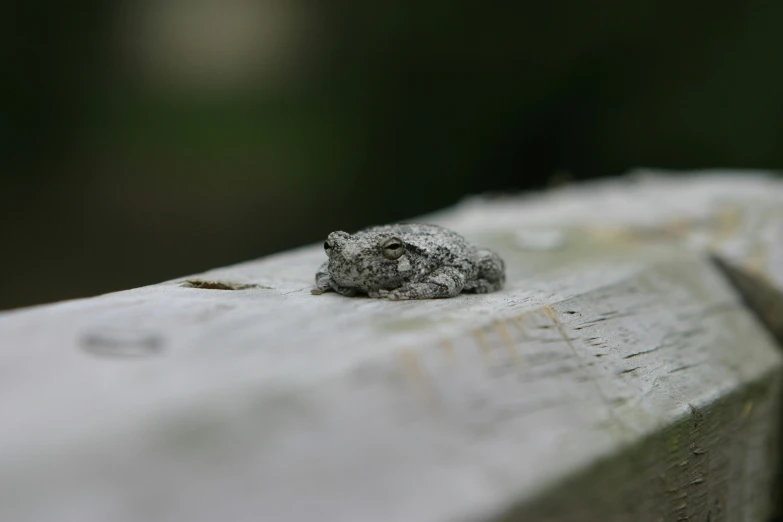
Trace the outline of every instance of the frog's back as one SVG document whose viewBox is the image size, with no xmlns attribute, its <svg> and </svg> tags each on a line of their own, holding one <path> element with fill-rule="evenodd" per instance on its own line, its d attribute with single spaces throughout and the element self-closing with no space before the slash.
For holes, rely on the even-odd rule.
<svg viewBox="0 0 783 522">
<path fill-rule="evenodd" d="M 357 234 L 386 234 L 397 235 L 405 241 L 414 240 L 418 238 L 426 238 L 448 240 L 452 240 L 463 244 L 466 240 L 460 235 L 438 225 L 426 224 L 402 223 L 388 225 L 374 226 L 360 230 Z"/>
<path fill-rule="evenodd" d="M 465 238 L 457 233 L 437 225 L 427 224 L 408 224 L 404 223 L 373 227 L 359 231 L 357 235 L 366 234 L 370 235 L 374 234 L 396 236 L 400 238 L 419 255 L 427 259 L 428 264 L 446 265 L 461 264 L 472 261 L 475 255 L 475 248 L 465 240 Z"/>
</svg>

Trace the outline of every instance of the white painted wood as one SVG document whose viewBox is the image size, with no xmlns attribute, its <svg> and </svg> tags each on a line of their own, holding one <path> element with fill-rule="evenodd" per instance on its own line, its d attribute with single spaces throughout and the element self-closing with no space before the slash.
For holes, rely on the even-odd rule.
<svg viewBox="0 0 783 522">
<path fill-rule="evenodd" d="M 316 245 L 186 279 L 251 286 L 235 291 L 184 287 L 181 280 L 109 295 L 0 314 L 0 521 L 299 521 L 606 520 L 763 520 L 771 513 L 771 487 L 776 468 L 783 360 L 772 338 L 708 254 L 715 251 L 736 274 L 760 274 L 772 292 L 782 287 L 779 212 L 783 184 L 771 177 L 716 173 L 689 178 L 644 175 L 539 194 L 488 201 L 477 198 L 430 217 L 501 253 L 509 267 L 508 287 L 500 293 L 433 301 L 397 302 L 309 294 L 312 277 L 324 254 Z"/>
</svg>

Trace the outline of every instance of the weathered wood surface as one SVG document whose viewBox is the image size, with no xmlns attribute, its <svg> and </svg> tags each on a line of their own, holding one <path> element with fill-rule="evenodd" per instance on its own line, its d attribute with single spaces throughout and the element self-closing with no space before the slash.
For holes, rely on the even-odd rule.
<svg viewBox="0 0 783 522">
<path fill-rule="evenodd" d="M 547 193 L 491 200 L 473 199 L 430 218 L 500 252 L 509 265 L 508 287 L 500 293 L 433 301 L 393 302 L 308 293 L 323 251 L 314 246 L 141 289 L 0 314 L 0 520 L 17 521 L 366 521 L 581 520 L 696 520 L 761 521 L 771 513 L 778 452 L 783 360 L 768 329 L 781 325 L 774 312 L 783 282 L 783 182 L 769 177 L 714 174 L 684 179 L 639 174 L 620 181 L 571 187 Z M 765 328 L 733 285 L 732 276 L 749 278 L 770 294 L 752 304 L 768 324 Z M 222 284 L 243 287 L 234 291 L 211 289 Z"/>
</svg>

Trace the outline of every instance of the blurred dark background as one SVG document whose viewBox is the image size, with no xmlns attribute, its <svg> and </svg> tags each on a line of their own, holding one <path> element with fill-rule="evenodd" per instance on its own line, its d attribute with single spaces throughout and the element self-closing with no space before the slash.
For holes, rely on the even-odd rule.
<svg viewBox="0 0 783 522">
<path fill-rule="evenodd" d="M 320 240 L 329 232 L 402 219 L 450 205 L 469 193 L 533 189 L 564 181 L 619 174 L 636 166 L 684 169 L 707 167 L 781 168 L 783 160 L 783 2 L 710 0 L 508 2 L 495 6 L 439 0 L 387 2 L 277 0 L 164 0 L 60 2 L 45 0 L 7 5 L 0 20 L 0 43 L 5 54 L 0 181 L 2 230 L 0 308 L 9 308 L 149 284 Z"/>
</svg>

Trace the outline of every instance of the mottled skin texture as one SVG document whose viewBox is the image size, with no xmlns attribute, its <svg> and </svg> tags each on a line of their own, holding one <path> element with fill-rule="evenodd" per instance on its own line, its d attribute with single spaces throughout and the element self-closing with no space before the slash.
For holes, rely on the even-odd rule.
<svg viewBox="0 0 783 522">
<path fill-rule="evenodd" d="M 475 247 L 457 233 L 436 225 L 414 224 L 398 224 L 364 229 L 353 235 L 341 231 L 330 233 L 324 246 L 329 258 L 316 273 L 316 286 L 311 292 L 316 295 L 331 290 L 346 296 L 365 294 L 375 298 L 386 298 L 390 300 L 425 299 L 452 297 L 464 292 L 485 293 L 499 290 L 505 282 L 505 266 L 503 260 L 492 251 Z"/>
</svg>

